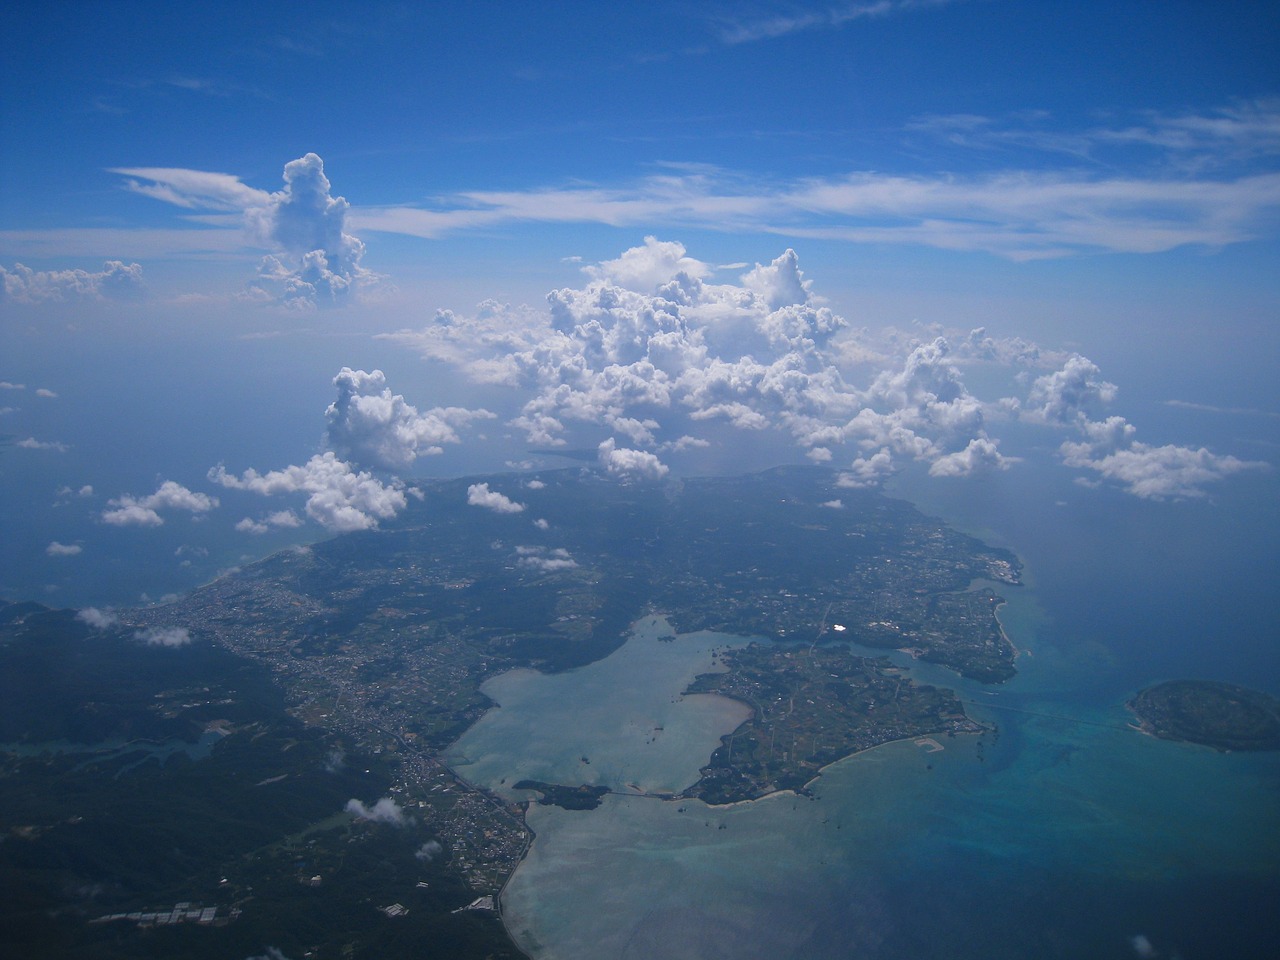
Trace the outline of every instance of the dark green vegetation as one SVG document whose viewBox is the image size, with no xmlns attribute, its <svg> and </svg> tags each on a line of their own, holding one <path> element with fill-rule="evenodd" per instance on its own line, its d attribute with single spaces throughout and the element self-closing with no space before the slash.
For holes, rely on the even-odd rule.
<svg viewBox="0 0 1280 960">
<path fill-rule="evenodd" d="M 1143 730 L 1161 738 L 1207 745 L 1220 750 L 1280 750 L 1280 701 L 1262 692 L 1222 682 L 1199 680 L 1182 680 L 1162 683 L 1141 691 L 1128 705 L 1138 716 Z"/>
<path fill-rule="evenodd" d="M 8 832 L 0 847 L 7 888 L 23 891 L 2 906 L 5 931 L 33 955 L 247 957 L 272 944 L 291 956 L 514 956 L 500 925 L 482 911 L 452 912 L 478 895 L 497 895 L 530 841 L 521 810 L 458 780 L 438 757 L 491 705 L 479 688 L 486 678 L 519 665 L 557 672 L 596 661 L 621 646 L 630 624 L 647 613 L 665 613 L 680 632 L 709 629 L 764 639 L 723 659 L 730 672 L 700 679 L 700 686 L 750 703 L 756 714 L 718 750 L 691 793 L 716 802 L 804 785 L 827 762 L 890 739 L 973 728 L 950 693 L 918 685 L 850 651 L 847 641 L 910 652 L 979 680 L 998 681 L 1013 675 L 1013 651 L 994 620 L 998 597 L 969 587 L 976 578 L 1017 583 L 1017 561 L 873 491 L 841 489 L 826 469 L 791 468 L 743 478 L 626 485 L 584 468 L 485 480 L 526 509 L 506 514 L 467 504 L 470 480 L 423 483 L 421 499 L 388 527 L 279 553 L 167 605 L 122 612 L 120 627 L 96 632 L 67 613 L 21 604 L 0 609 L 0 742 L 4 742 L 0 810 Z M 406 815 L 402 824 L 356 820 L 340 812 L 352 797 L 367 805 L 393 798 Z M 194 642 L 178 648 L 148 647 L 133 639 L 136 630 L 185 627 Z M 214 923 L 154 924 L 177 904 L 217 908 Z M 545 803 L 598 804 L 580 788 L 535 783 Z M 47 750 L 59 739 L 99 745 L 59 754 Z M 88 921 L 118 913 L 150 914 L 146 920 Z"/>
<path fill-rule="evenodd" d="M 531 780 L 522 780 L 512 785 L 515 790 L 535 790 L 542 794 L 537 803 L 545 805 L 555 805 L 567 810 L 590 810 L 599 806 L 603 797 L 610 792 L 608 787 L 583 784 L 576 787 Z"/>
<path fill-rule="evenodd" d="M 442 848 L 429 846 L 430 860 L 415 855 L 437 837 L 412 807 L 403 826 L 357 820 L 341 811 L 353 796 L 371 803 L 391 790 L 398 766 L 392 759 L 361 755 L 347 740 L 289 717 L 280 692 L 263 667 L 204 642 L 172 649 L 144 646 L 127 631 L 91 629 L 68 613 L 27 604 L 0 606 L 0 885 L 0 946 L 6 956 L 99 958 L 248 957 L 275 946 L 289 956 L 414 957 L 519 956 L 493 917 L 451 912 L 475 898 Z M 176 904 L 212 910 L 212 921 L 169 923 Z M 410 911 L 392 919 L 376 909 L 399 902 Z M 149 918 L 102 919 L 132 912 Z"/>
<path fill-rule="evenodd" d="M 730 671 L 699 676 L 689 692 L 715 692 L 747 702 L 754 708 L 754 717 L 723 741 L 698 783 L 684 793 L 711 803 L 723 803 L 759 797 L 781 789 L 801 790 L 824 766 L 856 752 L 885 742 L 937 733 L 980 732 L 983 728 L 965 716 L 961 703 L 952 692 L 911 682 L 886 662 L 854 656 L 842 648 L 810 648 L 782 649 L 755 644 L 721 654 Z"/>
</svg>

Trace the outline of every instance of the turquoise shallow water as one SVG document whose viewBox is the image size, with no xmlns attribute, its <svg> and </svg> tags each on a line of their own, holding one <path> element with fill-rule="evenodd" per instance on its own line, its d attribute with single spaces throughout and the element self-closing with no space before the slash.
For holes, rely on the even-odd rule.
<svg viewBox="0 0 1280 960">
<path fill-rule="evenodd" d="M 1129 728 L 1122 700 L 1100 698 L 1082 681 L 1107 665 L 1105 648 L 1059 651 L 1041 639 L 1045 620 L 1030 590 L 1008 590 L 1001 621 L 1023 652 L 1015 681 L 993 689 L 963 682 L 936 666 L 911 664 L 917 679 L 953 686 L 997 733 L 944 739 L 941 753 L 908 743 L 886 745 L 828 767 L 809 800 L 786 794 L 725 808 L 615 794 L 594 812 L 534 806 L 528 818 L 538 837 L 503 895 L 504 917 L 515 938 L 535 957 L 946 958 L 1136 957 L 1135 936 L 1170 958 L 1271 956 L 1280 856 L 1280 763 L 1275 755 L 1230 755 L 1144 736 Z M 709 668 L 714 647 L 742 640 L 701 633 L 660 643 L 666 625 L 650 619 L 610 659 L 553 678 L 524 670 L 495 680 L 485 689 L 501 704 L 456 745 L 453 758 L 462 774 L 505 792 L 521 776 L 567 783 L 605 783 L 622 791 L 679 789 L 692 781 L 718 738 L 741 720 L 741 707 L 716 697 L 680 697 L 688 678 Z"/>
</svg>

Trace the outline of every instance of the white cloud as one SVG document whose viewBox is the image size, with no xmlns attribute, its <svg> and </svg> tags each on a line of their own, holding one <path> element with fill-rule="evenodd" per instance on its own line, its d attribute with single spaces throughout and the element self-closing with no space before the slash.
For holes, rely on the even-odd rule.
<svg viewBox="0 0 1280 960">
<path fill-rule="evenodd" d="M 423 843 L 415 853 L 415 858 L 426 862 L 430 862 L 440 855 L 443 851 L 443 847 L 438 841 L 430 840 Z"/>
<path fill-rule="evenodd" d="M 634 477 L 648 479 L 660 479 L 669 472 L 669 468 L 654 454 L 644 451 L 617 447 L 614 439 L 610 438 L 600 444 L 598 450 L 599 461 L 609 474 L 621 477 Z"/>
<path fill-rule="evenodd" d="M 398 827 L 407 825 L 410 821 L 398 803 L 392 797 L 383 797 L 378 800 L 370 807 L 359 800 L 354 798 L 348 801 L 344 809 L 357 817 L 376 822 L 386 823 Z"/>
<path fill-rule="evenodd" d="M 0 265 L 0 301 L 27 304 L 73 300 L 133 300 L 143 294 L 142 268 L 138 263 L 126 264 L 116 259 L 105 262 L 101 271 L 93 273 L 80 269 L 69 269 L 57 271 L 35 271 L 17 262 L 11 271 Z M 37 391 L 40 396 L 56 395 L 49 391 Z"/>
<path fill-rule="evenodd" d="M 1174 445 L 1153 446 L 1140 442 L 1129 440 L 1117 449 L 1106 450 L 1107 445 L 1084 442 L 1064 442 L 1060 450 L 1067 466 L 1096 471 L 1104 479 L 1118 482 L 1129 493 L 1147 499 L 1169 499 L 1204 497 L 1203 485 L 1218 481 L 1241 471 L 1269 468 L 1267 464 L 1255 461 L 1245 461 L 1229 455 L 1217 455 L 1202 447 L 1198 449 Z"/>
<path fill-rule="evenodd" d="M 234 528 L 238 531 L 251 533 L 257 535 L 265 534 L 272 528 L 295 528 L 301 526 L 304 522 L 291 510 L 284 510 L 270 513 L 259 521 L 246 517 L 236 523 Z"/>
<path fill-rule="evenodd" d="M 80 610 L 77 614 L 77 619 L 97 629 L 106 629 L 118 623 L 119 619 L 117 615 L 109 609 L 103 610 L 93 607 L 87 607 Z"/>
<path fill-rule="evenodd" d="M 341 457 L 358 463 L 393 470 L 407 470 L 418 456 L 442 453 L 441 443 L 460 443 L 457 431 L 475 420 L 495 417 L 489 411 L 437 407 L 422 413 L 387 387 L 385 375 L 379 370 L 368 372 L 344 367 L 333 380 L 339 395 L 326 411 L 328 443 Z"/>
<path fill-rule="evenodd" d="M 1012 459 L 1001 455 L 998 449 L 998 442 L 985 438 L 973 438 L 965 449 L 942 456 L 933 462 L 929 471 L 930 475 L 942 477 L 964 477 L 977 476 L 1008 469 Z"/>
<path fill-rule="evenodd" d="M 15 446 L 25 449 L 42 450 L 50 450 L 58 452 L 66 452 L 71 449 L 69 445 L 58 441 L 44 441 L 38 440 L 33 437 L 29 437 L 22 440 L 17 441 Z"/>
<path fill-rule="evenodd" d="M 565 548 L 555 548 L 549 549 L 539 546 L 516 546 L 518 564 L 545 572 L 555 572 L 575 568 L 579 565 Z"/>
<path fill-rule="evenodd" d="M 63 544 L 57 541 L 52 541 L 46 548 L 45 553 L 52 557 L 74 556 L 82 553 L 82 546 L 75 544 Z"/>
<path fill-rule="evenodd" d="M 228 473 L 221 464 L 209 471 L 209 479 L 231 489 L 247 490 L 266 496 L 296 493 L 307 493 L 306 511 L 309 517 L 332 531 L 343 532 L 376 528 L 379 520 L 392 519 L 407 504 L 403 486 L 396 480 L 385 485 L 368 472 L 358 471 L 330 451 L 313 457 L 304 465 L 295 465 L 263 474 L 251 468 L 239 476 Z"/>
<path fill-rule="evenodd" d="M 135 632 L 134 638 L 150 646 L 177 647 L 189 644 L 192 639 L 187 628 L 181 627 L 162 628 L 158 627 L 151 627 Z"/>
<path fill-rule="evenodd" d="M 57 398 L 58 394 L 54 391 L 46 388 L 38 388 L 35 392 L 35 396 L 43 398 Z"/>
<path fill-rule="evenodd" d="M 127 176 L 127 189 L 188 209 L 211 210 L 239 214 L 248 240 L 273 252 L 261 262 L 257 279 L 251 286 L 251 293 L 257 298 L 305 307 L 341 304 L 355 292 L 376 284 L 381 278 L 361 265 L 365 248 L 363 242 L 345 231 L 349 204 L 343 197 L 333 197 L 322 159 L 313 152 L 284 165 L 282 190 L 271 193 L 250 187 L 231 175 L 173 168 L 120 168 L 112 171 Z"/>
<path fill-rule="evenodd" d="M 0 389 L 7 390 L 26 390 L 25 384 L 16 383 L 8 381 L 0 381 Z"/>
<path fill-rule="evenodd" d="M 486 508 L 498 513 L 508 514 L 521 512 L 525 509 L 525 505 L 514 501 L 499 492 L 490 490 L 488 483 L 477 483 L 469 486 L 467 493 L 467 504 Z"/>
<path fill-rule="evenodd" d="M 101 514 L 101 519 L 107 523 L 119 526 L 158 526 L 164 523 L 159 510 L 185 510 L 194 514 L 206 513 L 217 507 L 219 502 L 216 498 L 203 493 L 195 492 L 173 481 L 164 481 L 154 494 L 139 498 L 127 494 L 108 501 L 108 509 Z"/>
<path fill-rule="evenodd" d="M 894 473 L 892 457 L 888 449 L 882 449 L 869 457 L 860 457 L 854 460 L 849 469 L 839 474 L 837 481 L 838 486 L 849 488 L 860 488 L 877 486 Z"/>
</svg>

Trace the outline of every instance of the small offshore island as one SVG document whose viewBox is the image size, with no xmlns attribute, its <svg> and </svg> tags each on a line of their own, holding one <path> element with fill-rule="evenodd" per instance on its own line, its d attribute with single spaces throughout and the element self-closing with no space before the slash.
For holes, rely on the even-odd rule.
<svg viewBox="0 0 1280 960">
<path fill-rule="evenodd" d="M 1200 680 L 1180 680 L 1162 683 L 1141 691 L 1127 705 L 1138 717 L 1142 731 L 1164 739 L 1207 745 L 1221 751 L 1280 751 L 1280 702 L 1268 694 L 1224 682 Z"/>
</svg>

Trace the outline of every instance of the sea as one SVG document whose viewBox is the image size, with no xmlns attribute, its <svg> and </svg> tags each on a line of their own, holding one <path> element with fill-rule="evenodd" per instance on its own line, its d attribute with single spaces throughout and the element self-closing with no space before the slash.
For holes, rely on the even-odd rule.
<svg viewBox="0 0 1280 960">
<path fill-rule="evenodd" d="M 512 787 L 520 779 L 608 785 L 613 791 L 595 811 L 573 811 L 533 804 L 527 819 L 537 838 L 500 897 L 504 921 L 516 941 L 534 958 L 911 958 L 1271 958 L 1280 947 L 1280 753 L 1224 753 L 1139 734 L 1124 703 L 1144 685 L 1181 677 L 1232 681 L 1279 695 L 1274 478 L 1243 479 L 1230 502 L 1145 502 L 1118 491 L 1092 489 L 1029 465 L 1016 482 L 950 489 L 922 476 L 902 475 L 890 491 L 982 539 L 1015 550 L 1025 565 L 1024 586 L 993 585 L 1007 600 L 998 616 L 1019 653 L 1017 678 L 995 687 L 964 680 L 944 669 L 893 655 L 917 680 L 955 689 L 988 734 L 886 744 L 828 766 L 806 797 L 788 793 L 726 807 L 653 796 L 690 785 L 720 738 L 742 721 L 742 706 L 712 695 L 683 695 L 691 677 L 718 668 L 716 651 L 746 639 L 702 632 L 675 637 L 660 617 L 638 621 L 626 645 L 604 661 L 558 676 L 523 670 L 495 678 L 484 689 L 498 704 L 452 748 L 451 760 L 460 774 L 509 797 L 533 797 Z"/>
</svg>

